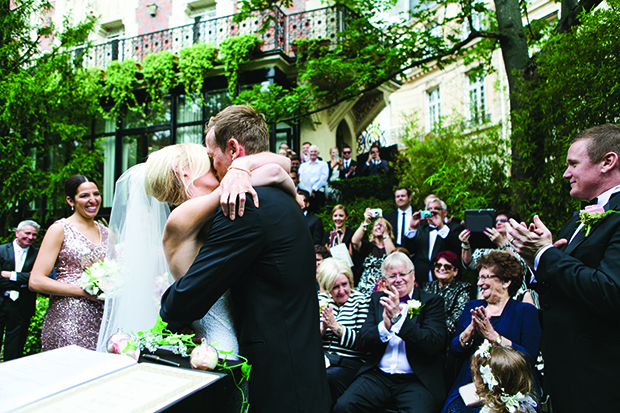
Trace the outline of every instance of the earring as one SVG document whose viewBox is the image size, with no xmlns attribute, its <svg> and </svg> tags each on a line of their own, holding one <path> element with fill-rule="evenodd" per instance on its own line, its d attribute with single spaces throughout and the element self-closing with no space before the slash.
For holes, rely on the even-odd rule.
<svg viewBox="0 0 620 413">
<path fill-rule="evenodd" d="M 74 206 L 71 206 L 71 210 L 74 211 Z"/>
</svg>

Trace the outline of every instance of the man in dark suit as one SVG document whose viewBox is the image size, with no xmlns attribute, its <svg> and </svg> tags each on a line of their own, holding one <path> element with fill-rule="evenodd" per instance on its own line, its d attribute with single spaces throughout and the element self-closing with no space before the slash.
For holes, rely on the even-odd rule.
<svg viewBox="0 0 620 413">
<path fill-rule="evenodd" d="M 352 151 L 351 147 L 347 145 L 344 145 L 343 150 L 343 167 L 340 172 L 340 179 L 346 179 L 355 177 L 356 175 L 357 162 L 355 160 L 351 159 Z"/>
<path fill-rule="evenodd" d="M 550 395 L 553 410 L 562 413 L 611 411 L 617 403 L 618 372 L 620 368 L 620 330 L 617 326 L 620 309 L 620 214 L 613 213 L 594 219 L 589 228 L 581 223 L 579 214 L 575 213 L 558 235 L 559 241 L 553 244 L 551 233 L 537 215 L 528 229 L 511 219 L 507 230 L 510 242 L 534 271 L 535 279 L 530 281 L 539 292 L 541 307 L 543 312 L 545 375 L 544 385 Z M 571 196 L 590 201 L 604 211 L 620 211 L 620 125 L 607 124 L 583 131 L 573 138 L 567 156 L 567 167 L 563 177 L 571 182 Z"/>
<path fill-rule="evenodd" d="M 398 252 L 389 255 L 381 266 L 387 291 L 372 293 L 368 316 L 358 335 L 358 346 L 370 353 L 368 360 L 361 368 L 355 381 L 339 399 L 335 407 L 335 413 L 382 411 L 387 407 L 394 408 L 400 412 L 438 412 L 446 398 L 443 380 L 443 354 L 445 349 L 446 325 L 443 300 L 440 296 L 423 292 L 420 288 L 414 288 L 414 266 L 405 254 Z M 409 313 L 410 305 L 413 313 Z"/>
<path fill-rule="evenodd" d="M 408 188 L 400 187 L 395 190 L 395 202 L 397 206 L 397 210 L 386 213 L 384 217 L 392 226 L 396 241 L 397 246 L 400 246 L 409 249 L 411 240 L 414 234 L 414 231 L 410 229 L 410 223 L 413 213 L 413 209 L 411 206 L 411 192 Z"/>
<path fill-rule="evenodd" d="M 321 245 L 324 233 L 324 230 L 322 220 L 318 217 L 308 212 L 308 208 L 310 204 L 310 196 L 308 192 L 304 190 L 298 190 L 297 192 L 304 200 L 304 207 L 302 210 L 305 216 L 313 241 L 314 245 Z"/>
<path fill-rule="evenodd" d="M 432 217 L 422 220 L 420 217 L 421 211 L 414 212 L 410 224 L 410 228 L 415 231 L 413 239 L 409 244 L 411 248 L 410 253 L 414 254 L 413 260 L 416 270 L 416 280 L 420 286 L 427 282 L 432 281 L 434 277 L 431 266 L 438 252 L 443 251 L 453 251 L 458 257 L 461 251 L 460 241 L 458 237 L 463 228 L 460 224 L 453 226 L 446 224 L 447 207 L 445 203 L 437 198 L 429 199 L 426 205 L 426 210 L 430 211 Z"/>
<path fill-rule="evenodd" d="M 175 282 L 162 296 L 161 316 L 174 330 L 202 317 L 226 290 L 231 290 L 234 305 L 240 352 L 253 365 L 249 383 L 249 399 L 252 412 L 328 412 L 330 405 L 330 394 L 327 382 L 319 325 L 319 310 L 315 284 L 315 259 L 312 241 L 301 209 L 294 198 L 277 188 L 255 188 L 261 206 L 257 209 L 252 202 L 240 209 L 237 219 L 233 219 L 235 210 L 219 209 L 214 218 L 206 241 L 186 275 Z M 210 120 L 207 129 L 206 144 L 215 169 L 222 182 L 222 189 L 244 177 L 247 184 L 248 171 L 237 166 L 234 161 L 247 155 L 264 151 L 268 148 L 268 133 L 263 118 L 248 106 L 230 106 Z M 228 198 L 222 202 L 228 207 Z"/>
<path fill-rule="evenodd" d="M 373 144 L 369 153 L 368 160 L 362 165 L 361 176 L 376 176 L 382 174 L 387 174 L 389 167 L 387 161 L 380 159 L 380 150 L 379 145 Z"/>
<path fill-rule="evenodd" d="M 0 348 L 2 344 L 2 336 L 5 335 L 4 342 L 4 360 L 6 361 L 18 358 L 23 356 L 23 350 L 27 337 L 31 318 L 35 312 L 36 293 L 32 292 L 28 289 L 28 280 L 39 249 L 32 246 L 37 237 L 39 226 L 35 221 L 27 220 L 19 223 L 15 234 L 17 238 L 11 243 L 0 245 Z"/>
</svg>

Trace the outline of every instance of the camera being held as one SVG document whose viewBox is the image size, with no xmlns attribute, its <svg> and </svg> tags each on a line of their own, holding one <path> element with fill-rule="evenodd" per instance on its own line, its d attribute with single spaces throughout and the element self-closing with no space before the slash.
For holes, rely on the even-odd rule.
<svg viewBox="0 0 620 413">
<path fill-rule="evenodd" d="M 370 214 L 371 218 L 376 218 L 381 217 L 383 216 L 381 208 L 377 208 L 373 209 L 369 209 Z"/>
</svg>

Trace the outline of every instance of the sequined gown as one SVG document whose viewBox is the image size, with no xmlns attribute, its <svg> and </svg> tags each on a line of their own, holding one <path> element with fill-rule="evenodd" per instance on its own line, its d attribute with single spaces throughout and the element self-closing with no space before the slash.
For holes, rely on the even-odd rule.
<svg viewBox="0 0 620 413">
<path fill-rule="evenodd" d="M 103 313 L 103 305 L 83 297 L 75 297 L 57 296 L 51 295 L 49 302 L 49 307 L 44 321 L 41 338 L 43 350 L 46 351 L 74 344 L 89 349 L 96 350 L 98 335 Z M 55 266 L 56 270 L 57 281 L 70 284 L 78 285 L 79 280 L 84 271 L 96 262 L 105 258 L 107 246 L 108 230 L 102 225 L 96 222 L 100 233 L 100 241 L 99 245 L 94 244 L 81 233 L 66 219 L 56 221 L 64 227 L 64 237 Z"/>
</svg>

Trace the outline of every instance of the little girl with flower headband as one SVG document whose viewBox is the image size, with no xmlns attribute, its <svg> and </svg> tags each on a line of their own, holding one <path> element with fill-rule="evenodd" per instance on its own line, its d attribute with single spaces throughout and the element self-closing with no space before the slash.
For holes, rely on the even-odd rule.
<svg viewBox="0 0 620 413">
<path fill-rule="evenodd" d="M 531 396 L 534 383 L 532 376 L 530 364 L 524 354 L 511 347 L 489 342 L 485 340 L 472 358 L 471 367 L 472 375 L 477 394 L 484 404 L 481 413 L 536 413 L 537 402 Z"/>
</svg>

